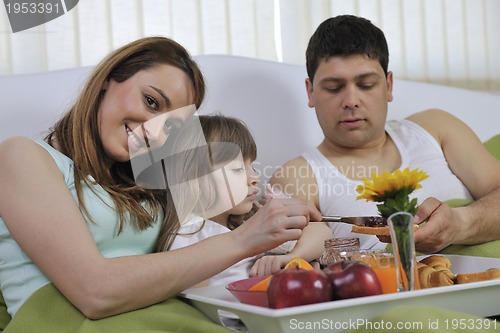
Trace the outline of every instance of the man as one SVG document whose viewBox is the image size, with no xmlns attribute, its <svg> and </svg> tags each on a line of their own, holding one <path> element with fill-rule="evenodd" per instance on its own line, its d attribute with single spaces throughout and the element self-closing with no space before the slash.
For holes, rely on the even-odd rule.
<svg viewBox="0 0 500 333">
<path fill-rule="evenodd" d="M 451 244 L 475 244 L 500 239 L 500 210 L 497 205 L 500 200 L 500 163 L 484 147 L 476 135 L 462 122 L 450 114 L 437 109 L 427 110 L 413 115 L 404 120 L 386 122 L 388 103 L 392 101 L 393 75 L 388 69 L 388 46 L 383 32 L 366 19 L 348 15 L 328 19 L 321 24 L 311 38 L 306 52 L 307 72 L 306 86 L 310 107 L 314 109 L 325 138 L 319 146 L 288 162 L 273 175 L 270 184 L 281 186 L 287 194 L 309 201 L 325 215 L 377 215 L 376 203 L 356 200 L 358 194 L 355 190 L 363 178 L 408 167 L 425 171 L 429 176 L 413 194 L 420 204 L 414 223 L 428 222 L 415 232 L 416 250 L 423 252 L 436 252 Z M 362 248 L 380 248 L 384 246 L 376 237 L 350 233 L 350 225 L 332 222 L 331 227 L 335 237 L 360 237 Z M 451 208 L 442 202 L 451 199 L 475 200 L 472 204 L 459 208 Z M 384 242 L 389 239 L 381 237 Z"/>
</svg>

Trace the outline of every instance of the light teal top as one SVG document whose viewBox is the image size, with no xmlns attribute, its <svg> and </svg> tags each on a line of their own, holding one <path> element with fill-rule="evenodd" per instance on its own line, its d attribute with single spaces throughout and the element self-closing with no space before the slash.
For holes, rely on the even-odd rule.
<svg viewBox="0 0 500 333">
<path fill-rule="evenodd" d="M 113 208 L 114 204 L 109 194 L 96 183 L 92 183 L 91 187 L 83 186 L 83 196 L 86 207 L 95 223 L 88 221 L 88 226 L 102 255 L 109 258 L 114 257 L 145 254 L 152 252 L 159 232 L 163 216 L 159 216 L 158 221 L 151 227 L 142 231 L 137 230 L 127 222 L 118 236 L 119 222 L 119 216 Z M 0 288 L 6 302 L 9 314 L 13 316 L 24 302 L 38 289 L 49 282 L 46 276 L 39 270 L 11 236 L 2 218 L 0 216 Z M 74 184 L 74 166 L 73 161 L 41 140 L 36 142 L 46 149 L 53 158 L 64 177 L 65 182 L 76 201 L 76 192 Z"/>
</svg>

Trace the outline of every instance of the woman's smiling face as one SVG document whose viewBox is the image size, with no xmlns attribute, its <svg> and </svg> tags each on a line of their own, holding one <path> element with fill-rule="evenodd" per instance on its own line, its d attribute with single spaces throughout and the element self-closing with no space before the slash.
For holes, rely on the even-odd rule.
<svg viewBox="0 0 500 333">
<path fill-rule="evenodd" d="M 169 126 L 175 126 L 176 122 L 181 122 L 190 115 L 193 108 L 185 108 L 186 112 L 175 112 L 175 110 L 194 104 L 194 89 L 191 80 L 182 70 L 170 65 L 159 65 L 145 70 L 141 70 L 125 81 L 120 83 L 110 79 L 103 88 L 105 92 L 98 112 L 100 138 L 106 154 L 111 161 L 123 162 L 130 160 L 130 155 L 144 147 L 147 140 L 149 144 L 159 140 L 164 142 L 168 133 Z"/>
</svg>

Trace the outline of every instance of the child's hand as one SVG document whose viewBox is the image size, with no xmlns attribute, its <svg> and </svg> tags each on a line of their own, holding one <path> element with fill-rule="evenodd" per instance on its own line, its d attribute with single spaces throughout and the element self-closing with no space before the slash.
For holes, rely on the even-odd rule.
<svg viewBox="0 0 500 333">
<path fill-rule="evenodd" d="M 258 259 L 254 264 L 249 273 L 250 277 L 259 276 L 267 276 L 272 274 L 282 269 L 292 258 L 288 255 L 267 255 Z"/>
</svg>

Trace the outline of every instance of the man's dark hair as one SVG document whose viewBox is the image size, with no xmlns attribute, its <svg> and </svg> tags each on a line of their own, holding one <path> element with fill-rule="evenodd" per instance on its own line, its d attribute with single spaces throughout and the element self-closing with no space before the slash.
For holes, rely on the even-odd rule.
<svg viewBox="0 0 500 333">
<path fill-rule="evenodd" d="M 321 23 L 310 39 L 306 52 L 306 66 L 309 79 L 313 80 L 320 61 L 335 56 L 364 55 L 379 62 L 386 75 L 388 71 L 388 67 L 389 55 L 387 43 L 383 32 L 368 20 L 364 18 L 351 15 L 342 15 L 328 19 Z"/>
</svg>

